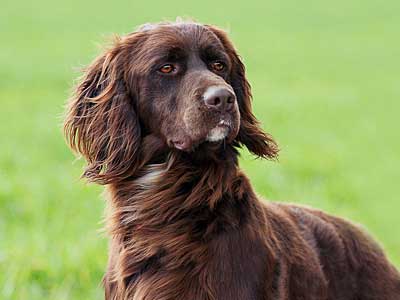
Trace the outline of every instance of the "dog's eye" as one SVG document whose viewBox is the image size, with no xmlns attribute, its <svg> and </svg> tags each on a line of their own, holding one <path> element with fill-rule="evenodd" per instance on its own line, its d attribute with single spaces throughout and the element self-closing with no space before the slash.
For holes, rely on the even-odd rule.
<svg viewBox="0 0 400 300">
<path fill-rule="evenodd" d="M 175 71 L 177 69 L 171 64 L 166 64 L 164 65 L 160 68 L 159 69 L 160 72 L 165 74 L 169 74 Z"/>
<path fill-rule="evenodd" d="M 225 68 L 225 67 L 224 63 L 220 62 L 221 61 L 217 61 L 212 63 L 211 64 L 211 68 L 216 71 L 219 72 L 223 71 Z"/>
</svg>

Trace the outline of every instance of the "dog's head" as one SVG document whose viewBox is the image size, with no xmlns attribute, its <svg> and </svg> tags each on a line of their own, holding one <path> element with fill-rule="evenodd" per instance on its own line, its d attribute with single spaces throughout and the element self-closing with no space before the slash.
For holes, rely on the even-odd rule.
<svg viewBox="0 0 400 300">
<path fill-rule="evenodd" d="M 263 132 L 251 111 L 251 99 L 250 86 L 246 79 L 244 67 L 226 33 L 216 27 L 184 22 L 143 25 L 138 31 L 118 39 L 110 49 L 96 59 L 86 70 L 69 105 L 65 125 L 65 133 L 72 148 L 83 155 L 88 160 L 88 167 L 85 175 L 94 182 L 107 183 L 122 179 L 139 163 L 141 148 L 145 137 L 150 136 L 156 137 L 167 148 L 188 152 L 195 152 L 199 145 L 208 144 L 216 145 L 223 143 L 237 145 L 244 145 L 257 156 L 271 158 L 276 156 L 277 152 L 276 144 L 269 135 Z"/>
</svg>

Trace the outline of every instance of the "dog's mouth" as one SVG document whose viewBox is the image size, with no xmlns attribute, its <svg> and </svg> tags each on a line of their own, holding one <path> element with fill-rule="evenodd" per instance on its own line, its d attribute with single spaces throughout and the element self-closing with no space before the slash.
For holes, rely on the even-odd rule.
<svg viewBox="0 0 400 300">
<path fill-rule="evenodd" d="M 205 133 L 205 137 L 198 139 L 197 141 L 192 139 L 188 134 L 184 136 L 170 140 L 170 145 L 179 150 L 189 152 L 194 150 L 198 145 L 209 142 L 210 143 L 216 144 L 228 139 L 232 131 L 232 122 L 225 119 L 221 119 L 215 126 L 210 129 Z"/>
<path fill-rule="evenodd" d="M 173 146 L 175 148 L 179 150 L 186 151 L 188 151 L 192 149 L 193 148 L 193 144 L 191 140 L 188 138 L 183 138 L 181 139 L 175 139 L 170 142 Z"/>
</svg>

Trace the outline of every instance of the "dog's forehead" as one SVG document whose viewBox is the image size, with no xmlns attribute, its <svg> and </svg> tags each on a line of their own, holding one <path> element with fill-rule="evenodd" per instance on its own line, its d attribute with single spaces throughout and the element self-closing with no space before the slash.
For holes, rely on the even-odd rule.
<svg viewBox="0 0 400 300">
<path fill-rule="evenodd" d="M 206 26 L 199 23 L 191 22 L 162 22 L 160 23 L 147 23 L 140 26 L 137 30 L 137 31 L 142 32 L 147 32 L 154 31 L 152 32 L 165 31 L 172 30 L 177 32 L 184 33 L 206 30 Z"/>
<path fill-rule="evenodd" d="M 174 23 L 143 24 L 138 30 L 139 31 L 148 33 L 148 37 L 147 41 L 152 44 L 157 43 L 159 47 L 164 45 L 178 47 L 188 47 L 193 48 L 206 45 L 211 43 L 223 46 L 217 36 L 206 26 L 198 23 L 190 22 L 176 22 Z"/>
</svg>

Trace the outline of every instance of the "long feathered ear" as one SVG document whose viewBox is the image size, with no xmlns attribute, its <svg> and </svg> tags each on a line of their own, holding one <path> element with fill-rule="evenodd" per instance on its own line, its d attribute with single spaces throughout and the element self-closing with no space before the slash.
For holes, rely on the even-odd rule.
<svg viewBox="0 0 400 300">
<path fill-rule="evenodd" d="M 232 69 L 230 78 L 231 82 L 230 82 L 236 94 L 238 101 L 241 118 L 240 123 L 240 127 L 238 135 L 235 141 L 238 143 L 246 146 L 250 152 L 260 157 L 267 158 L 275 158 L 278 154 L 278 146 L 272 137 L 263 131 L 258 120 L 256 118 L 252 112 L 251 103 L 251 98 L 252 100 L 250 85 L 247 80 L 245 74 L 245 68 L 233 45 L 228 38 L 226 33 L 222 30 L 211 26 L 206 26 L 219 38 L 229 55 L 232 62 Z"/>
<path fill-rule="evenodd" d="M 141 139 L 141 132 L 138 117 L 135 110 L 135 100 L 131 90 L 128 94 L 125 79 L 125 71 L 129 54 L 124 52 L 129 48 L 134 47 L 134 39 L 118 39 L 110 50 L 97 58 L 85 71 L 77 86 L 68 106 L 64 126 L 66 138 L 71 148 L 87 159 L 87 166 L 83 175 L 90 181 L 102 184 L 106 184 L 122 180 L 131 174 L 138 162 L 138 156 Z"/>
</svg>

